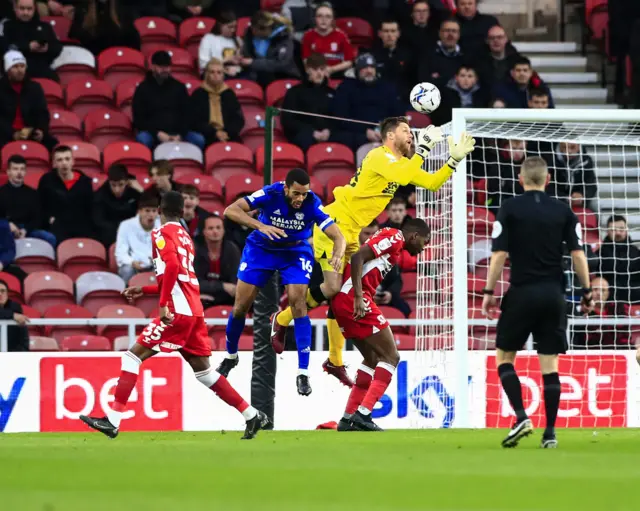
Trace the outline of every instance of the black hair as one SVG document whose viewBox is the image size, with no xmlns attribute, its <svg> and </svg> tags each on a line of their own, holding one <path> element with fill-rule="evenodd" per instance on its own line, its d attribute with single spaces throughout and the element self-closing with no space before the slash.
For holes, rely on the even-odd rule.
<svg viewBox="0 0 640 511">
<path fill-rule="evenodd" d="M 230 10 L 225 10 L 227 11 L 220 12 L 216 18 L 216 22 L 212 28 L 211 33 L 217 35 L 221 35 L 221 26 L 232 22 L 237 21 L 237 17 L 234 12 Z"/>
<path fill-rule="evenodd" d="M 57 145 L 59 146 L 55 147 L 53 151 L 53 155 L 57 154 L 58 153 L 69 152 L 73 152 L 71 148 L 72 147 L 70 147 L 66 145 Z"/>
<path fill-rule="evenodd" d="M 510 69 L 513 70 L 516 66 L 521 65 L 526 65 L 532 68 L 532 65 L 530 59 L 522 55 L 517 54 L 519 55 L 514 56 L 511 61 L 511 65 Z"/>
<path fill-rule="evenodd" d="M 400 29 L 400 24 L 398 20 L 392 17 L 385 17 L 380 21 L 379 25 L 379 29 L 381 30 L 383 25 L 386 24 L 397 24 L 399 29 Z"/>
<path fill-rule="evenodd" d="M 457 24 L 460 29 L 461 27 L 461 23 L 456 17 L 452 16 L 444 19 L 440 22 L 439 29 L 443 29 L 442 28 L 445 23 L 453 23 Z"/>
<path fill-rule="evenodd" d="M 541 87 L 532 87 L 529 91 L 529 97 L 541 97 L 546 96 L 548 99 L 550 95 L 548 91 Z"/>
<path fill-rule="evenodd" d="M 616 214 L 612 214 L 607 221 L 607 226 L 608 226 L 612 223 L 614 223 L 620 221 L 625 222 L 623 223 L 627 224 L 627 222 L 626 218 L 622 215 Z"/>
<path fill-rule="evenodd" d="M 367 227 L 379 227 L 380 224 L 379 224 L 378 220 L 374 218 L 371 222 Z"/>
<path fill-rule="evenodd" d="M 18 154 L 14 154 L 9 157 L 8 162 L 8 168 L 12 164 L 22 165 L 22 164 L 26 165 L 27 161 L 23 156 Z"/>
<path fill-rule="evenodd" d="M 157 209 L 159 205 L 158 195 L 152 191 L 146 191 L 141 194 L 138 203 L 138 209 L 149 208 L 153 208 Z"/>
<path fill-rule="evenodd" d="M 163 196 L 161 200 L 161 205 L 160 207 L 163 215 L 167 218 L 181 218 L 182 216 L 184 205 L 184 200 L 181 193 L 174 191 L 167 191 Z"/>
<path fill-rule="evenodd" d="M 301 168 L 294 168 L 287 173 L 286 177 L 285 182 L 288 187 L 293 186 L 294 182 L 304 186 L 310 184 L 310 180 L 309 176 L 305 170 Z"/>
<path fill-rule="evenodd" d="M 404 231 L 417 233 L 418 235 L 426 238 L 430 236 L 431 230 L 428 224 L 424 220 L 417 218 L 407 218 L 404 222 L 402 229 Z"/>
</svg>

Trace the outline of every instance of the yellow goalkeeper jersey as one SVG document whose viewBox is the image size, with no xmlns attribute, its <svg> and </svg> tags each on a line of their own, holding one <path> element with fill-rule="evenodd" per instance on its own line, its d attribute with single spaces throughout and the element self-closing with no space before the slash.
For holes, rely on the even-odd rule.
<svg viewBox="0 0 640 511">
<path fill-rule="evenodd" d="M 446 164 L 436 173 L 429 173 L 422 170 L 423 158 L 416 154 L 410 159 L 405 157 L 398 158 L 385 146 L 370 150 L 348 185 L 337 187 L 333 190 L 335 199 L 330 208 L 331 214 L 341 218 L 346 216 L 360 229 L 367 226 L 382 213 L 395 193 L 399 186 L 411 184 L 435 191 L 439 189 L 448 179 L 455 170 Z"/>
</svg>

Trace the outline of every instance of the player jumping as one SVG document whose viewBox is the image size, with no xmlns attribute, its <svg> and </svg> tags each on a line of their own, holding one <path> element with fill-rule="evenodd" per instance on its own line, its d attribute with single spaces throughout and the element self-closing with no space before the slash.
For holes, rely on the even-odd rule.
<svg viewBox="0 0 640 511">
<path fill-rule="evenodd" d="M 160 306 L 159 317 L 154 319 L 143 331 L 132 348 L 123 355 L 120 376 L 116 387 L 114 404 L 105 417 L 90 417 L 81 415 L 80 419 L 92 428 L 114 439 L 118 434 L 121 420 L 129 398 L 136 384 L 141 363 L 158 353 L 178 351 L 192 368 L 198 381 L 218 395 L 224 402 L 238 410 L 246 420 L 246 427 L 243 439 L 253 439 L 258 431 L 269 424 L 268 416 L 249 405 L 228 382 L 226 378 L 211 368 L 209 360 L 211 350 L 200 297 L 199 284 L 193 269 L 194 247 L 190 237 L 180 224 L 184 204 L 182 195 L 177 192 L 167 192 L 161 200 L 161 214 L 162 226 L 153 230 L 153 259 L 158 285 L 126 288 L 123 294 L 131 301 L 145 294 L 160 294 Z"/>
<path fill-rule="evenodd" d="M 226 331 L 228 354 L 218 368 L 218 372 L 226 376 L 238 363 L 238 342 L 245 325 L 245 318 L 257 294 L 277 269 L 280 273 L 281 283 L 287 286 L 288 297 L 294 320 L 294 329 L 298 352 L 299 370 L 296 382 L 298 393 L 307 396 L 311 393 L 308 371 L 311 343 L 311 325 L 307 312 L 305 298 L 313 267 L 313 252 L 308 240 L 314 225 L 330 239 L 333 255 L 328 263 L 335 273 L 341 271 L 342 258 L 345 251 L 345 240 L 338 227 L 330 217 L 323 211 L 320 199 L 309 190 L 310 182 L 309 177 L 303 169 L 296 168 L 288 173 L 285 181 L 269 185 L 247 197 L 239 199 L 225 210 L 225 218 L 256 230 L 247 238 L 239 268 L 234 307 L 228 319 Z M 277 354 L 284 350 L 284 339 L 273 345 Z M 260 209 L 259 219 L 254 219 L 246 213 L 253 209 Z"/>
<path fill-rule="evenodd" d="M 397 264 L 403 249 L 416 256 L 422 252 L 430 239 L 430 228 L 422 219 L 408 219 L 402 229 L 385 228 L 378 231 L 351 257 L 351 277 L 344 282 L 340 291 L 331 301 L 331 306 L 338 324 L 345 336 L 351 339 L 364 358 L 363 363 L 357 371 L 356 380 L 349 397 L 344 415 L 338 425 L 338 431 L 382 431 L 371 419 L 372 409 L 385 392 L 392 378 L 399 360 L 399 356 L 394 338 L 388 323 L 374 301 L 376 290 L 387 273 Z"/>
<path fill-rule="evenodd" d="M 346 240 L 347 246 L 343 262 L 347 262 L 359 247 L 358 239 L 360 231 L 381 214 L 399 187 L 410 184 L 436 191 L 447 181 L 461 160 L 474 149 L 475 139 L 464 133 L 456 145 L 452 137 L 448 138 L 450 157 L 446 164 L 438 171 L 432 174 L 423 171 L 422 167 L 430 151 L 443 137 L 440 128 L 432 126 L 419 130 L 414 154 L 412 133 L 406 117 L 392 117 L 384 120 L 379 127 L 384 145 L 369 151 L 349 185 L 334 188 L 335 201 L 324 209 L 339 227 Z M 336 295 L 342 284 L 342 272 L 335 269 L 332 261 L 335 255 L 332 250 L 332 241 L 319 229 L 314 229 L 313 240 L 315 258 L 323 269 L 324 283 L 308 290 L 306 300 L 309 308 L 313 308 Z M 323 364 L 323 369 L 349 387 L 353 384 L 347 374 L 343 364 L 342 355 L 345 339 L 337 325 L 335 318 L 332 314 L 327 321 L 330 351 L 328 360 Z M 275 345 L 282 344 L 286 328 L 294 316 L 290 307 L 276 315 L 272 324 L 272 341 Z"/>
</svg>

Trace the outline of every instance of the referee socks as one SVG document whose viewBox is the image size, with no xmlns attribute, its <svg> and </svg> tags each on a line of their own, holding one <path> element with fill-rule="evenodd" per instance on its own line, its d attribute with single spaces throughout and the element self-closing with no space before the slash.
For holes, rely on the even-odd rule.
<svg viewBox="0 0 640 511">
<path fill-rule="evenodd" d="M 555 436 L 555 424 L 558 411 L 561 393 L 561 385 L 558 373 L 543 374 L 545 411 L 546 415 L 546 425 L 545 436 Z"/>
<path fill-rule="evenodd" d="M 522 394 L 521 383 L 512 363 L 505 363 L 498 366 L 497 371 L 504 390 L 516 415 L 516 420 L 519 422 L 527 418 L 524 408 Z"/>
</svg>

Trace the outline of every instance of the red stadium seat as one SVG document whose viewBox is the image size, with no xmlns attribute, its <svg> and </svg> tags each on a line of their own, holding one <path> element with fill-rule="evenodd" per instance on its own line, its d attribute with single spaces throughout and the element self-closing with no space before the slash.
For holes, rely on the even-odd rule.
<svg viewBox="0 0 640 511">
<path fill-rule="evenodd" d="M 111 351 L 112 349 L 111 342 L 106 337 L 91 335 L 79 335 L 67 337 L 60 342 L 59 345 L 61 351 Z"/>
<path fill-rule="evenodd" d="M 144 52 L 146 53 L 149 67 L 152 55 L 152 54 L 161 50 L 167 51 L 171 57 L 171 66 L 172 76 L 177 79 L 199 79 L 199 75 L 196 69 L 194 58 L 186 49 L 182 48 L 160 46 L 158 47 L 154 47 L 152 52 Z"/>
<path fill-rule="evenodd" d="M 286 0 L 260 0 L 260 10 L 262 10 L 274 13 L 280 13 L 283 6 Z"/>
<path fill-rule="evenodd" d="M 488 235 L 495 220 L 494 214 L 484 207 L 467 206 L 467 231 L 476 235 Z"/>
<path fill-rule="evenodd" d="M 148 175 L 148 167 L 152 160 L 151 150 L 142 144 L 133 142 L 113 142 L 107 145 L 103 151 L 104 159 L 104 168 L 106 172 L 113 163 L 120 163 L 126 165 L 130 173 L 138 177 L 143 177 Z"/>
<path fill-rule="evenodd" d="M 43 316 L 46 319 L 93 319 L 93 314 L 83 307 L 71 304 L 64 304 L 62 305 L 53 305 L 45 310 Z M 49 337 L 53 337 L 58 343 L 66 337 L 74 335 L 91 335 L 95 333 L 95 328 L 87 325 L 46 325 L 44 331 L 45 335 Z"/>
<path fill-rule="evenodd" d="M 35 309 L 29 305 L 22 304 L 22 313 L 30 319 L 38 319 L 42 317 L 39 310 Z M 42 335 L 42 329 L 40 326 L 36 326 L 31 324 L 27 327 L 30 336 L 33 335 Z"/>
<path fill-rule="evenodd" d="M 95 79 L 78 79 L 69 83 L 66 88 L 66 104 L 67 108 L 75 113 L 83 120 L 87 113 L 101 106 L 106 107 L 112 107 L 115 105 L 114 100 L 114 94 L 111 85 L 103 80 Z"/>
<path fill-rule="evenodd" d="M 470 294 L 482 296 L 482 289 L 483 289 L 487 279 L 488 267 L 484 266 L 477 266 L 474 273 L 468 274 L 468 290 Z M 504 296 L 509 287 L 510 272 L 510 268 L 504 268 L 502 274 L 499 278 L 494 289 L 494 295 L 499 298 Z"/>
<path fill-rule="evenodd" d="M 341 186 L 347 185 L 352 177 L 353 177 L 353 173 L 349 174 L 344 171 L 324 171 L 319 174 L 321 178 L 328 178 L 326 182 L 327 196 L 327 202 L 329 203 L 333 202 L 334 198 L 333 191 L 336 187 Z M 318 179 L 317 175 L 315 178 Z"/>
<path fill-rule="evenodd" d="M 37 336 L 29 335 L 29 350 L 34 352 L 37 351 L 59 351 L 59 346 L 55 339 L 49 337 Z"/>
<path fill-rule="evenodd" d="M 97 241 L 87 238 L 73 238 L 64 241 L 59 244 L 57 248 L 57 259 L 60 270 L 68 275 L 74 280 L 84 273 L 90 271 L 101 271 L 107 268 L 106 250 L 103 244 Z"/>
<path fill-rule="evenodd" d="M 415 350 L 416 346 L 416 340 L 415 335 L 409 334 L 394 333 L 393 336 L 398 350 L 402 351 L 407 350 Z"/>
<path fill-rule="evenodd" d="M 214 175 L 220 182 L 225 183 L 230 176 L 242 174 L 243 175 L 254 170 L 253 155 L 249 148 L 241 144 L 234 142 L 218 142 L 207 147 L 205 154 L 205 173 Z"/>
<path fill-rule="evenodd" d="M 19 155 L 24 157 L 27 162 L 27 168 L 30 172 L 34 170 L 45 171 L 49 171 L 51 168 L 49 152 L 45 146 L 35 141 L 13 141 L 4 145 L 2 149 L 2 169 L 7 169 L 9 157 L 13 155 Z"/>
<path fill-rule="evenodd" d="M 265 112 L 262 107 L 255 105 L 243 105 L 242 109 L 245 123 L 240 135 L 243 141 L 243 144 L 251 150 L 254 151 L 259 147 L 264 144 L 265 120 Z"/>
<path fill-rule="evenodd" d="M 109 271 L 116 274 L 118 269 L 115 254 L 116 243 L 115 242 L 110 245 L 110 246 L 108 250 L 108 255 Z"/>
<path fill-rule="evenodd" d="M 278 142 L 273 144 L 272 157 L 274 171 L 278 169 L 285 168 L 289 170 L 295 167 L 304 167 L 305 158 L 301 149 L 295 145 L 284 142 Z M 259 175 L 263 174 L 265 164 L 264 159 L 264 146 L 258 148 L 256 155 L 256 170 Z"/>
<path fill-rule="evenodd" d="M 233 308 L 232 306 L 222 305 L 209 307 L 204 311 L 204 317 L 207 319 L 223 319 L 226 321 L 231 313 Z M 210 334 L 217 332 L 224 332 L 226 328 L 226 325 L 212 325 L 208 327 Z"/>
<path fill-rule="evenodd" d="M 417 294 L 417 281 L 418 277 L 416 272 L 402 272 L 402 283 L 401 296 L 404 298 L 411 297 L 415 297 Z"/>
<path fill-rule="evenodd" d="M 307 161 L 307 168 L 310 175 L 321 169 L 335 169 L 348 170 L 352 175 L 355 171 L 355 157 L 353 151 L 345 145 L 338 143 L 326 142 L 312 145 L 308 150 L 306 155 Z"/>
<path fill-rule="evenodd" d="M 412 128 L 424 128 L 432 124 L 430 117 L 426 114 L 420 113 L 411 109 L 410 111 L 407 111 L 405 115 L 408 119 Z"/>
<path fill-rule="evenodd" d="M 205 198 L 200 200 L 200 207 L 213 214 L 219 216 L 223 216 L 226 205 L 222 200 L 216 199 Z"/>
<path fill-rule="evenodd" d="M 158 17 L 143 17 L 135 20 L 134 24 L 136 29 L 140 35 L 141 43 L 141 50 L 146 54 L 146 49 L 149 45 L 160 44 L 171 46 L 177 46 L 177 28 L 172 22 L 164 18 Z"/>
<path fill-rule="evenodd" d="M 198 78 L 182 75 L 175 76 L 175 78 L 185 85 L 188 93 L 190 95 L 202 85 L 202 81 Z"/>
<path fill-rule="evenodd" d="M 96 317 L 102 319 L 120 319 L 124 318 L 137 319 L 145 319 L 145 315 L 143 311 L 137 307 L 130 305 L 105 305 L 98 310 Z M 106 337 L 112 342 L 116 337 L 123 336 L 128 334 L 128 326 L 104 325 L 97 326 L 97 334 Z M 143 325 L 136 327 L 137 332 L 142 331 Z"/>
<path fill-rule="evenodd" d="M 319 305 L 319 306 L 309 310 L 308 315 L 310 319 L 326 319 L 329 309 L 330 308 L 326 305 Z"/>
<path fill-rule="evenodd" d="M 225 84 L 234 91 L 241 105 L 258 105 L 262 107 L 264 104 L 264 93 L 262 87 L 257 83 L 250 80 L 242 79 L 230 79 L 225 81 Z"/>
<path fill-rule="evenodd" d="M 241 335 L 239 340 L 238 349 L 241 351 L 253 351 L 253 344 L 254 340 L 253 335 Z"/>
<path fill-rule="evenodd" d="M 22 303 L 24 302 L 22 294 L 22 287 L 20 282 L 18 278 L 11 274 L 4 272 L 0 271 L 0 280 L 4 280 L 7 285 L 9 293 L 9 299 Z"/>
<path fill-rule="evenodd" d="M 75 304 L 73 289 L 73 282 L 70 277 L 63 273 L 43 271 L 31 273 L 27 276 L 24 282 L 24 298 L 27 303 L 42 313 L 49 307 L 53 305 L 68 304 Z"/>
<path fill-rule="evenodd" d="M 589 209 L 585 208 L 578 208 L 574 207 L 573 210 L 581 224 L 584 229 L 591 230 L 598 230 L 598 218 L 596 213 Z"/>
<path fill-rule="evenodd" d="M 49 79 L 43 78 L 33 78 L 32 80 L 40 84 L 42 88 L 46 98 L 47 103 L 49 107 L 53 106 L 60 107 L 64 107 L 64 95 L 62 87 L 59 83 Z"/>
<path fill-rule="evenodd" d="M 108 176 L 104 174 L 97 174 L 99 175 L 95 175 L 91 178 L 92 180 L 92 188 L 94 192 L 97 192 L 104 184 L 107 180 Z"/>
<path fill-rule="evenodd" d="M 76 294 L 77 302 L 88 309 L 94 314 L 97 314 L 98 310 L 105 305 L 127 305 L 127 301 L 121 294 L 125 287 L 125 282 L 117 275 L 108 272 L 100 271 L 91 271 L 83 274 L 76 280 Z"/>
<path fill-rule="evenodd" d="M 60 41 L 64 42 L 69 40 L 69 33 L 72 23 L 72 19 L 68 18 L 64 16 L 44 16 L 39 19 L 43 22 L 50 24 L 56 36 Z"/>
<path fill-rule="evenodd" d="M 158 306 L 158 295 L 144 295 L 135 301 L 135 306 L 141 310 L 147 317 L 151 317 L 150 315 Z M 155 272 L 143 272 L 133 276 L 129 282 L 129 286 L 139 286 L 156 285 L 157 283 Z"/>
<path fill-rule="evenodd" d="M 238 18 L 237 23 L 236 35 L 241 38 L 243 38 L 245 34 L 245 33 L 250 26 L 251 24 L 251 18 L 249 17 L 240 17 L 242 18 Z"/>
<path fill-rule="evenodd" d="M 96 78 L 95 73 L 96 64 L 94 55 L 88 49 L 78 46 L 64 46 L 61 55 L 52 63 L 52 67 L 56 72 L 62 85 L 66 85 L 75 80 L 92 80 Z"/>
<path fill-rule="evenodd" d="M 110 84 L 113 89 L 124 80 L 136 79 L 143 80 L 146 72 L 144 55 L 139 51 L 131 48 L 123 47 L 111 47 L 101 52 L 97 58 L 97 69 L 99 78 Z"/>
<path fill-rule="evenodd" d="M 48 171 L 38 170 L 29 170 L 26 174 L 24 182 L 25 185 L 35 189 L 37 189 L 41 178 Z"/>
<path fill-rule="evenodd" d="M 227 205 L 232 203 L 240 195 L 247 195 L 252 193 L 259 189 L 263 186 L 263 180 L 257 176 L 248 174 L 246 175 L 239 175 L 230 177 L 225 184 L 225 202 Z"/>
<path fill-rule="evenodd" d="M 142 80 L 138 78 L 133 78 L 124 80 L 117 84 L 115 95 L 115 103 L 117 108 L 120 109 L 131 121 L 132 117 L 131 105 L 135 91 L 138 85 Z"/>
<path fill-rule="evenodd" d="M 323 203 L 325 202 L 326 194 L 326 192 L 323 184 L 321 183 L 313 177 L 310 177 L 310 190 L 316 194 L 321 199 Z"/>
<path fill-rule="evenodd" d="M 133 137 L 131 121 L 124 113 L 114 110 L 99 109 L 88 113 L 85 119 L 85 136 L 87 140 L 102 150 L 111 142 L 124 141 L 129 141 Z"/>
<path fill-rule="evenodd" d="M 180 184 L 193 184 L 200 190 L 200 199 L 202 200 L 223 199 L 224 197 L 221 183 L 214 177 L 201 174 L 189 173 L 176 178 L 176 182 Z"/>
<path fill-rule="evenodd" d="M 300 80 L 292 79 L 283 79 L 279 80 L 276 80 L 270 83 L 266 88 L 266 104 L 269 106 L 280 106 L 288 90 L 292 87 L 300 83 Z"/>
<path fill-rule="evenodd" d="M 27 237 L 15 240 L 16 250 L 15 263 L 19 265 L 25 272 L 30 273 L 37 271 L 54 271 L 57 269 L 55 257 L 55 249 L 47 242 L 39 239 Z"/>
<path fill-rule="evenodd" d="M 373 42 L 374 33 L 370 23 L 363 19 L 355 17 L 346 17 L 336 19 L 336 26 L 346 33 L 351 43 L 355 46 L 359 47 L 370 48 Z"/>
<path fill-rule="evenodd" d="M 195 17 L 191 18 L 187 18 L 180 24 L 178 32 L 179 36 L 179 45 L 183 48 L 187 49 L 193 58 L 197 58 L 200 41 L 204 35 L 210 33 L 216 22 L 215 18 L 205 17 Z"/>
<path fill-rule="evenodd" d="M 57 138 L 61 144 L 66 144 L 75 141 L 83 141 L 83 131 L 81 119 L 73 112 L 66 110 L 63 108 L 54 107 L 49 109 L 50 111 L 50 133 Z"/>
<path fill-rule="evenodd" d="M 399 310 L 393 307 L 385 305 L 379 305 L 380 312 L 382 313 L 387 320 L 394 319 L 406 319 L 403 313 Z M 402 326 L 395 325 L 397 326 L 391 326 L 391 330 L 395 333 L 406 333 L 409 328 Z"/>
<path fill-rule="evenodd" d="M 71 147 L 74 159 L 74 167 L 76 169 L 92 175 L 100 173 L 102 169 L 100 150 L 94 145 L 88 142 L 74 142 L 69 146 Z"/>
</svg>

